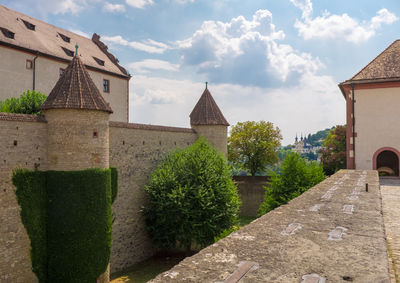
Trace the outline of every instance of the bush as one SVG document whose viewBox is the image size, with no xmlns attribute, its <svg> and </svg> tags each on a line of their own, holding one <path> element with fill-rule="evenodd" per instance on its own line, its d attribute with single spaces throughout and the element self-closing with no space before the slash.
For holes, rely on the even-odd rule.
<svg viewBox="0 0 400 283">
<path fill-rule="evenodd" d="M 22 94 L 19 98 L 9 98 L 4 101 L 0 101 L 0 112 L 14 113 L 29 114 L 41 114 L 40 106 L 43 104 L 47 97 L 47 96 L 38 91 L 33 90 L 33 91 L 28 90 Z"/>
<path fill-rule="evenodd" d="M 14 171 L 12 179 L 13 183 L 17 188 L 16 193 L 18 201 L 21 207 L 21 218 L 31 241 L 31 247 L 32 269 L 38 277 L 40 283 L 49 282 L 78 283 L 93 283 L 106 269 L 109 262 L 111 249 L 111 212 L 112 190 L 116 195 L 117 175 L 115 169 L 90 169 L 79 171 L 51 171 L 43 172 L 18 169 Z"/>
<path fill-rule="evenodd" d="M 47 282 L 47 244 L 46 240 L 47 222 L 47 201 L 46 180 L 46 176 L 45 172 L 37 171 L 29 171 L 25 169 L 18 169 L 13 172 L 12 181 L 16 188 L 16 194 L 18 203 L 21 207 L 20 214 L 22 222 L 29 236 L 31 242 L 30 255 L 32 267 L 32 270 L 36 275 L 40 282 Z"/>
<path fill-rule="evenodd" d="M 291 152 L 285 158 L 282 162 L 281 166 L 279 169 L 279 175 L 276 171 L 271 173 L 271 181 L 269 185 L 265 187 L 266 191 L 264 201 L 259 209 L 259 215 L 262 215 L 283 204 L 287 203 L 292 199 L 298 196 L 323 180 L 324 180 L 325 176 L 321 165 L 315 161 L 307 162 L 297 153 Z"/>
<path fill-rule="evenodd" d="M 230 169 L 224 157 L 208 144 L 205 139 L 201 138 L 185 150 L 178 150 L 166 156 L 164 160 L 152 175 L 146 188 L 150 200 L 147 207 L 143 208 L 149 234 L 156 246 L 163 248 L 185 248 L 189 250 L 194 246 L 203 247 L 213 243 L 214 237 L 231 227 L 237 222 L 237 215 L 239 210 L 240 202 L 235 186 L 231 178 Z"/>
</svg>

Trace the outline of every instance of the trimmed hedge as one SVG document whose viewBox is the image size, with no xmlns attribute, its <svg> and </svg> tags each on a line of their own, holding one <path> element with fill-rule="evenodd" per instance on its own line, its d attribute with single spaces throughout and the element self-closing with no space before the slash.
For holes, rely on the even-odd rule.
<svg viewBox="0 0 400 283">
<path fill-rule="evenodd" d="M 37 275 L 40 282 L 86 283 L 93 283 L 99 275 L 105 272 L 109 262 L 111 249 L 112 225 L 111 221 L 112 215 L 111 205 L 112 199 L 112 186 L 115 200 L 117 189 L 117 176 L 116 169 L 89 169 L 80 171 L 49 171 L 45 172 L 22 170 L 14 170 L 13 183 L 17 188 L 16 192 L 21 208 L 21 216 L 31 241 L 32 248 L 31 253 L 33 270 Z M 38 229 L 34 230 L 36 223 L 40 224 Z"/>
<path fill-rule="evenodd" d="M 112 198 L 112 202 L 113 204 L 117 196 L 118 192 L 118 173 L 117 168 L 113 167 L 110 167 L 111 173 L 111 184 Z"/>
<path fill-rule="evenodd" d="M 32 270 L 37 276 L 40 282 L 47 282 L 47 247 L 46 243 L 47 219 L 47 208 L 46 177 L 46 172 L 36 171 L 29 171 L 25 169 L 18 169 L 13 172 L 12 181 L 16 188 L 17 201 L 21 208 L 20 213 L 22 222 L 26 229 L 31 241 L 31 247 L 30 254 L 32 265 Z"/>
</svg>

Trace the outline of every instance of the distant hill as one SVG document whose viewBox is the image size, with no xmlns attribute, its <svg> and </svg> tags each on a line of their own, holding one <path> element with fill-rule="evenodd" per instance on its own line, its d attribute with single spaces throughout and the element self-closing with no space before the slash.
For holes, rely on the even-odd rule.
<svg viewBox="0 0 400 283">
<path fill-rule="evenodd" d="M 307 143 L 314 147 L 323 145 L 322 144 L 322 141 L 326 138 L 329 133 L 331 129 L 336 128 L 334 127 L 330 128 L 328 128 L 324 130 L 318 131 L 317 133 L 313 134 L 309 134 L 307 137 Z"/>
</svg>

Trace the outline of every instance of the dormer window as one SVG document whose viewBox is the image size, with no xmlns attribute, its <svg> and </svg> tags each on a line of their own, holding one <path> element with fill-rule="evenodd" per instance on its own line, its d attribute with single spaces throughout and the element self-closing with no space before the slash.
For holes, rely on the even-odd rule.
<svg viewBox="0 0 400 283">
<path fill-rule="evenodd" d="M 14 39 L 15 33 L 5 28 L 1 27 L 0 28 L 0 29 L 4 36 L 11 39 Z"/>
<path fill-rule="evenodd" d="M 35 31 L 35 25 L 27 21 L 23 20 L 22 20 L 26 27 L 27 28 L 30 30 Z"/>
<path fill-rule="evenodd" d="M 94 57 L 93 56 L 94 59 L 99 65 L 104 66 L 105 62 L 102 60 L 98 58 Z"/>
<path fill-rule="evenodd" d="M 63 34 L 59 33 L 58 32 L 59 35 L 65 42 L 70 43 L 70 37 L 67 36 Z"/>
<path fill-rule="evenodd" d="M 74 52 L 73 51 L 68 49 L 64 47 L 61 47 L 67 56 L 73 57 L 74 56 Z"/>
</svg>

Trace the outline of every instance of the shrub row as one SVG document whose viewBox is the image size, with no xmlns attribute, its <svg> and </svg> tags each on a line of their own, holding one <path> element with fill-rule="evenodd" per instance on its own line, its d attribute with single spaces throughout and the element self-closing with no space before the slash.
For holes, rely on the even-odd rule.
<svg viewBox="0 0 400 283">
<path fill-rule="evenodd" d="M 21 218 L 31 241 L 31 252 L 32 268 L 40 282 L 70 282 L 93 283 L 106 269 L 109 261 L 111 248 L 111 220 L 112 214 L 111 205 L 116 196 L 118 175 L 116 169 L 90 169 L 79 171 L 50 171 L 44 172 L 19 169 L 14 171 L 12 183 L 16 186 L 17 199 L 21 209 Z"/>
</svg>

